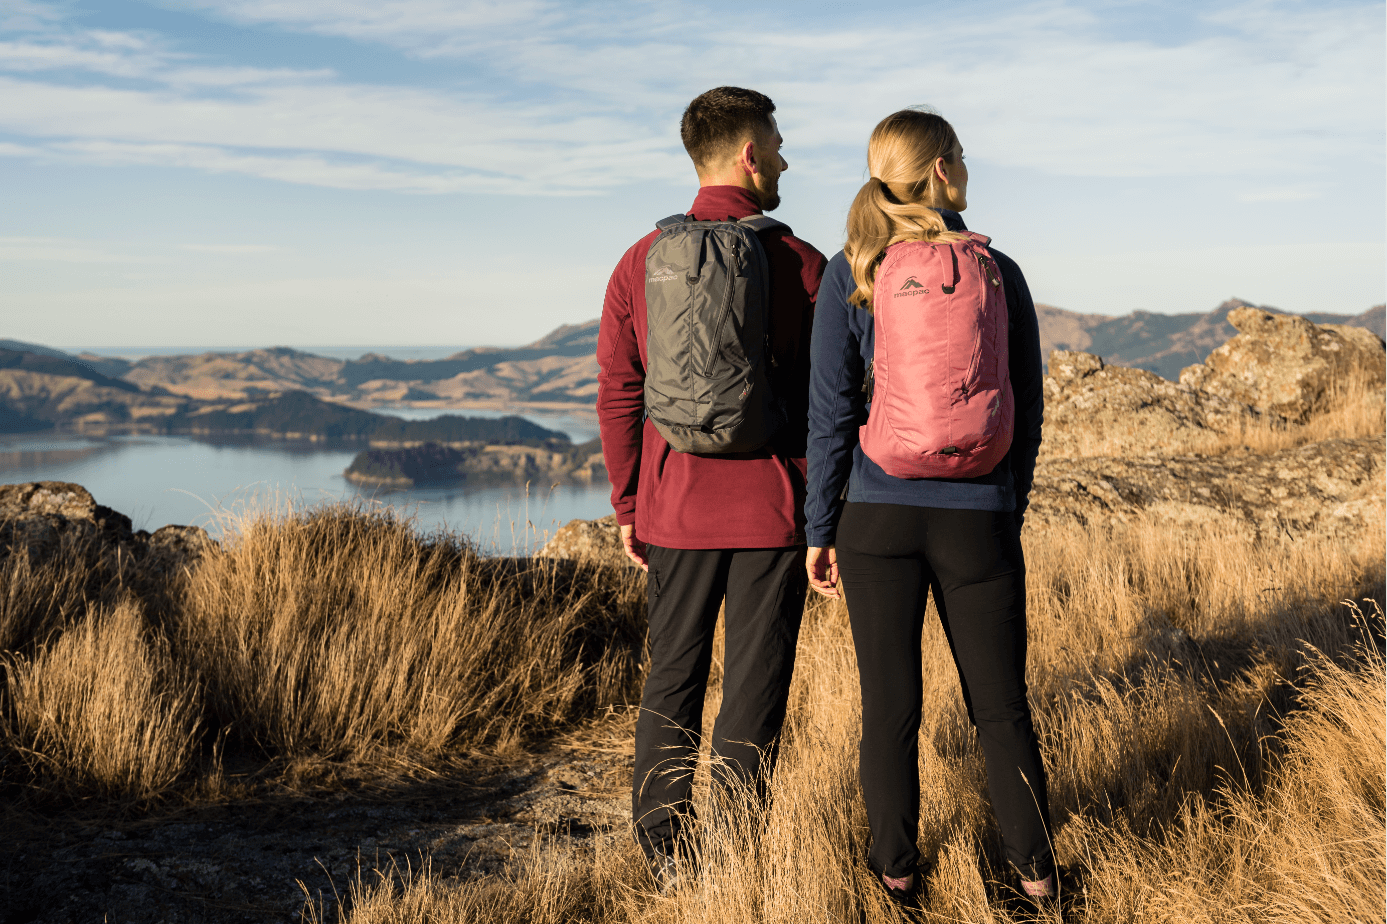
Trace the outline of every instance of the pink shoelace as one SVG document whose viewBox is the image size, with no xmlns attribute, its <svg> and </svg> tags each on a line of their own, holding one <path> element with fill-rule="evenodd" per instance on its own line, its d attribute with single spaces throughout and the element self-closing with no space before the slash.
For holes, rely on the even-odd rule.
<svg viewBox="0 0 1387 924">
<path fill-rule="evenodd" d="M 1034 881 L 1021 881 L 1021 887 L 1027 895 L 1035 898 L 1044 897 L 1052 897 L 1057 893 L 1053 873 L 1042 880 Z"/>
</svg>

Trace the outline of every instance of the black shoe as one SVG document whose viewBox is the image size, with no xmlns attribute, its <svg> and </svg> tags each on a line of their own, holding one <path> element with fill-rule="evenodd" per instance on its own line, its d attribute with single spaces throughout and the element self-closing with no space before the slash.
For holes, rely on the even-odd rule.
<svg viewBox="0 0 1387 924">
<path fill-rule="evenodd" d="M 924 894 L 923 877 L 921 871 L 917 868 L 910 873 L 910 885 L 906 888 L 895 888 L 886 883 L 884 875 L 878 874 L 877 880 L 892 902 L 898 907 L 904 910 L 919 910 Z"/>
<path fill-rule="evenodd" d="M 1007 883 L 1003 884 L 1001 904 L 1009 913 L 1022 919 L 1050 922 L 1057 920 L 1063 922 L 1071 920 L 1082 911 L 1087 899 L 1086 888 L 1080 876 L 1073 869 L 1059 868 L 1053 875 L 1054 887 L 1052 891 L 1037 895 L 1027 893 L 1022 885 L 1021 876 L 1014 869 Z"/>
<path fill-rule="evenodd" d="M 680 884 L 680 865 L 674 856 L 667 853 L 657 851 L 653 856 L 647 857 L 649 868 L 659 894 L 668 895 L 676 891 Z"/>
</svg>

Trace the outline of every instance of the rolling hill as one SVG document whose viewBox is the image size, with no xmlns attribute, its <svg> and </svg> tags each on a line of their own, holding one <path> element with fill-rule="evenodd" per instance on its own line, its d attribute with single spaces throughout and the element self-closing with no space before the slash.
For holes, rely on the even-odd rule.
<svg viewBox="0 0 1387 924">
<path fill-rule="evenodd" d="M 76 357 L 17 341 L 0 341 L 24 350 L 0 350 L 0 400 L 15 427 L 31 426 L 34 420 L 106 415 L 113 423 L 154 416 L 250 413 L 236 402 L 260 406 L 274 396 L 300 391 L 344 411 L 384 406 L 504 408 L 592 413 L 596 400 L 598 320 L 561 327 L 535 342 L 515 348 L 484 347 L 463 351 L 439 360 L 399 360 L 376 353 L 345 361 L 283 347 L 126 360 L 84 354 Z M 1111 364 L 1143 368 L 1171 380 L 1236 333 L 1226 319 L 1231 310 L 1251 304 L 1232 298 L 1209 312 L 1168 315 L 1140 311 L 1119 317 L 1080 313 L 1038 304 L 1043 356 L 1055 348 L 1099 353 Z M 1306 313 L 1311 321 L 1366 328 L 1384 336 L 1384 307 L 1379 305 L 1358 316 Z"/>
</svg>

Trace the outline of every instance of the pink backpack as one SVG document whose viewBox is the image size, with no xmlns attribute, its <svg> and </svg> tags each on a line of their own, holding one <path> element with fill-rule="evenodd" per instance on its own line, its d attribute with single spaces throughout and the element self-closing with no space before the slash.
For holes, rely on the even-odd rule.
<svg viewBox="0 0 1387 924">
<path fill-rule="evenodd" d="M 1008 314 L 1000 270 L 986 248 L 991 239 L 970 232 L 965 239 L 948 242 L 905 241 L 889 246 L 875 276 L 873 308 L 875 331 L 874 358 L 868 372 L 871 391 L 869 419 L 859 432 L 863 452 L 889 474 L 901 478 L 970 478 L 990 473 L 1008 452 L 1014 431 L 1014 399 L 1009 377 Z"/>
</svg>

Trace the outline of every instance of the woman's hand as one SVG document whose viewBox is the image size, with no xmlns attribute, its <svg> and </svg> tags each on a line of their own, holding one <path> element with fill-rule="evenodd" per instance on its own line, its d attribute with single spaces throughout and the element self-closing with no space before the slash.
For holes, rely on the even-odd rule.
<svg viewBox="0 0 1387 924">
<path fill-rule="evenodd" d="M 832 547 L 809 547 L 807 551 L 806 564 L 810 586 L 818 593 L 829 598 L 836 599 L 840 597 L 838 586 L 838 569 L 836 559 L 836 549 Z"/>
</svg>

